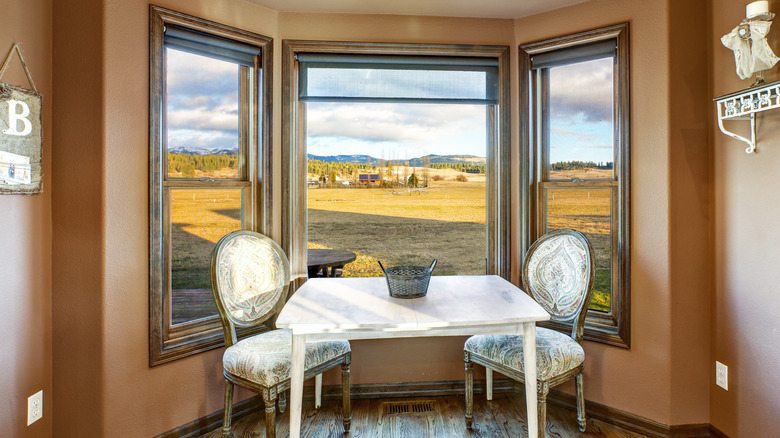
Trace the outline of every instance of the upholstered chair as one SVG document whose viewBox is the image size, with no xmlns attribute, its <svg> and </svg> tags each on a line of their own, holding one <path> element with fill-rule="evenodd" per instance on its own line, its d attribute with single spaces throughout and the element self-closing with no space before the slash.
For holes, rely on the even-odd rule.
<svg viewBox="0 0 780 438">
<path fill-rule="evenodd" d="M 574 377 L 576 381 L 578 423 L 580 431 L 584 432 L 586 428 L 582 371 L 585 357 L 582 345 L 585 316 L 591 299 L 594 285 L 594 252 L 587 238 L 581 232 L 565 229 L 550 232 L 537 240 L 528 250 L 523 263 L 522 278 L 524 291 L 535 299 L 551 316 L 551 320 L 571 324 L 571 332 L 567 334 L 541 327 L 536 328 L 537 365 L 538 423 L 541 437 L 546 435 L 546 399 L 549 389 Z M 517 381 L 524 382 L 523 335 L 477 335 L 469 338 L 465 343 L 464 356 L 466 367 L 466 423 L 470 429 L 473 421 L 473 363 L 486 366 L 488 400 L 492 399 L 492 370 L 496 371 Z"/>
<path fill-rule="evenodd" d="M 275 438 L 276 410 L 277 398 L 282 409 L 284 391 L 289 390 L 292 347 L 292 334 L 290 330 L 275 329 L 275 317 L 285 304 L 290 278 L 289 262 L 282 249 L 271 239 L 253 231 L 242 230 L 229 233 L 218 242 L 212 254 L 211 265 L 212 290 L 224 329 L 226 349 L 223 356 L 223 373 L 226 380 L 225 391 L 225 405 L 222 434 L 226 437 L 230 436 L 233 393 L 235 384 L 261 394 L 265 407 L 266 438 Z M 347 341 L 314 342 L 306 345 L 304 378 L 317 377 L 315 408 L 319 406 L 321 382 L 320 373 L 340 364 L 342 371 L 343 421 L 345 430 L 349 431 L 351 421 L 349 368 L 351 359 L 350 345 Z M 236 328 L 252 328 L 264 323 L 272 329 L 238 340 Z"/>
</svg>

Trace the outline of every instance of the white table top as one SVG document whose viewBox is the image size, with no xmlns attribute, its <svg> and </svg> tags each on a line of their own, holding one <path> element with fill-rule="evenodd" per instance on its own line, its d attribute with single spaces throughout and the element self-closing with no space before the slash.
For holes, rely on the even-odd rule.
<svg viewBox="0 0 780 438">
<path fill-rule="evenodd" d="M 279 315 L 277 326 L 281 328 L 291 328 L 297 334 L 351 333 L 351 339 L 360 338 L 359 332 L 373 332 L 368 337 L 378 337 L 375 332 L 384 332 L 384 337 L 399 337 L 429 333 L 433 336 L 445 334 L 475 334 L 493 326 L 503 328 L 516 324 L 517 328 L 512 332 L 522 332 L 522 322 L 549 320 L 550 316 L 530 297 L 514 285 L 498 276 L 432 276 L 426 297 L 411 299 L 390 298 L 385 277 L 339 278 L 311 278 L 292 296 Z"/>
</svg>

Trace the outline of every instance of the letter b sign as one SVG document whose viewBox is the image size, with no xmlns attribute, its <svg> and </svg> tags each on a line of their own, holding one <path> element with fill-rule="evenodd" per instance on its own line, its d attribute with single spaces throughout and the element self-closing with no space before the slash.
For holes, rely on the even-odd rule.
<svg viewBox="0 0 780 438">
<path fill-rule="evenodd" d="M 33 194 L 42 192 L 42 125 L 41 120 L 42 96 L 35 91 L 0 83 L 0 194 Z"/>
<path fill-rule="evenodd" d="M 27 118 L 30 114 L 29 106 L 24 101 L 8 100 L 8 108 L 9 128 L 3 131 L 4 134 L 19 136 L 28 136 L 32 131 L 32 123 Z M 24 128 L 20 131 L 18 129 L 20 121 Z"/>
</svg>

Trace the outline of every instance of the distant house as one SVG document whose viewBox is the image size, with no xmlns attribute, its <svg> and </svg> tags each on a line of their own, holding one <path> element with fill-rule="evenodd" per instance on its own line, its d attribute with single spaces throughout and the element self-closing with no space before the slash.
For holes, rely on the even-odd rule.
<svg viewBox="0 0 780 438">
<path fill-rule="evenodd" d="M 379 174 L 360 174 L 358 181 L 359 185 L 368 185 L 368 186 L 372 185 L 381 186 L 381 181 Z"/>
</svg>

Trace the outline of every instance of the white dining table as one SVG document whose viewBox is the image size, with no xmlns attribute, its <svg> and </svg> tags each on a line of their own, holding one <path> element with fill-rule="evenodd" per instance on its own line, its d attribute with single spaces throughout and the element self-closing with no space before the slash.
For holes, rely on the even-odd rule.
<svg viewBox="0 0 780 438">
<path fill-rule="evenodd" d="M 525 381 L 529 437 L 538 438 L 536 376 L 536 322 L 547 320 L 551 317 L 542 307 L 515 285 L 498 276 L 490 275 L 470 276 L 435 276 L 431 278 L 427 295 L 421 298 L 403 299 L 390 297 L 385 277 L 341 278 L 313 278 L 305 282 L 286 303 L 277 320 L 277 327 L 291 329 L 293 333 L 290 404 L 290 438 L 300 438 L 303 387 L 305 342 L 389 338 L 448 336 L 486 334 L 522 334 L 524 341 Z"/>
</svg>

